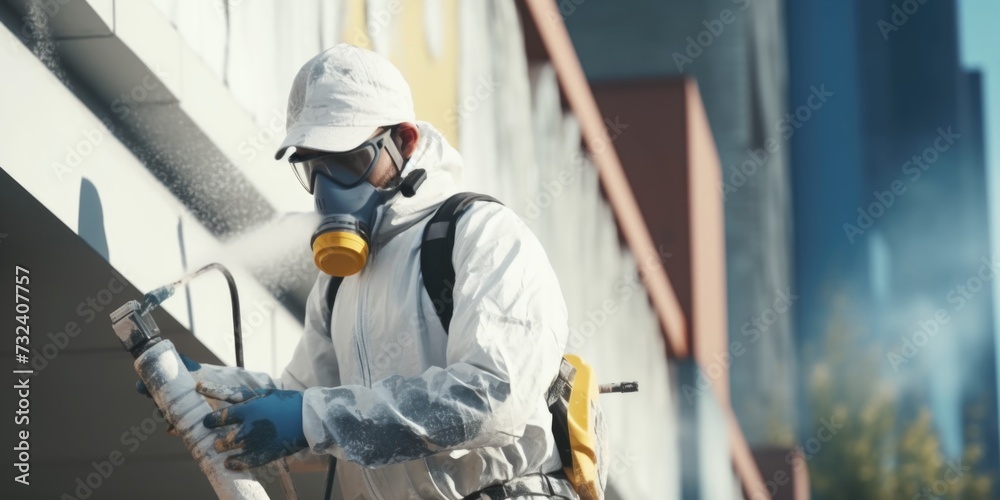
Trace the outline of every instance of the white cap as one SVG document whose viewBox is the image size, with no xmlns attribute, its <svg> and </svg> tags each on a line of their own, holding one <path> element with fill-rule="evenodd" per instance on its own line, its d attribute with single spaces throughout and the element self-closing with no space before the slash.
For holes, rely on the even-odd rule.
<svg viewBox="0 0 1000 500">
<path fill-rule="evenodd" d="M 377 128 L 416 120 L 410 87 L 397 68 L 389 61 L 376 53 L 343 43 L 324 51 L 307 62 L 300 70 L 294 79 L 288 101 L 286 125 L 287 135 L 274 156 L 281 160 L 289 147 L 303 147 L 321 151 L 338 152 L 354 149 L 370 137 Z"/>
</svg>

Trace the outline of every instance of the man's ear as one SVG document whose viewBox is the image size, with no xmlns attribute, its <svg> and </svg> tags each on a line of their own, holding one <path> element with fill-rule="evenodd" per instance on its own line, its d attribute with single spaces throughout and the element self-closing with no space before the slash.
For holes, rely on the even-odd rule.
<svg viewBox="0 0 1000 500">
<path fill-rule="evenodd" d="M 399 139 L 399 149 L 400 153 L 404 159 L 409 159 L 415 151 L 420 137 L 419 130 L 415 124 L 407 122 L 397 125 L 397 136 Z"/>
</svg>

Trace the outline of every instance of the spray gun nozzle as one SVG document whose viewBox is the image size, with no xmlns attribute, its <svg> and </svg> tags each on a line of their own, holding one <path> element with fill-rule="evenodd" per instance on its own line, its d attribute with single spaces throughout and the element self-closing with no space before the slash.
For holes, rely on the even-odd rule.
<svg viewBox="0 0 1000 500">
<path fill-rule="evenodd" d="M 141 310 L 141 314 L 147 313 L 158 307 L 163 302 L 173 295 L 176 289 L 175 284 L 172 283 L 153 290 L 147 293 L 144 297 Z"/>
<path fill-rule="evenodd" d="M 159 330 L 149 313 L 174 294 L 177 286 L 182 286 L 194 278 L 212 269 L 218 269 L 226 278 L 232 300 L 236 358 L 236 365 L 243 368 L 243 352 L 239 310 L 239 300 L 234 277 L 222 264 L 212 263 L 176 281 L 153 290 L 144 295 L 142 303 L 132 300 L 127 303 L 111 314 L 111 319 L 116 332 L 124 347 L 136 356 L 147 346 L 158 341 Z"/>
</svg>

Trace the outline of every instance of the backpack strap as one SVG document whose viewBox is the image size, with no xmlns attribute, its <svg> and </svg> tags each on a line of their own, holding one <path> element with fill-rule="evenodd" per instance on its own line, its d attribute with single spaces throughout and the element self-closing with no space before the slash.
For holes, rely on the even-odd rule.
<svg viewBox="0 0 1000 500">
<path fill-rule="evenodd" d="M 328 307 L 328 316 L 332 313 L 333 304 L 337 293 L 341 284 L 343 280 L 343 277 L 339 277 L 333 276 L 328 285 L 326 292 L 325 300 Z M 329 320 L 329 317 L 326 319 Z"/>
<path fill-rule="evenodd" d="M 456 276 L 452 260 L 457 222 L 474 201 L 501 203 L 491 196 L 468 192 L 462 192 L 451 196 L 438 208 L 424 229 L 421 247 L 421 268 L 424 286 L 447 335 L 454 309 L 453 293 Z"/>
<path fill-rule="evenodd" d="M 462 192 L 451 196 L 440 205 L 424 229 L 421 245 L 421 270 L 425 289 L 431 299 L 442 325 L 447 335 L 453 311 L 453 294 L 455 275 L 452 259 L 457 221 L 471 205 L 474 201 L 501 202 L 487 195 L 468 192 Z M 335 298 L 343 279 L 342 277 L 332 277 L 326 291 L 325 300 L 331 315 Z"/>
</svg>

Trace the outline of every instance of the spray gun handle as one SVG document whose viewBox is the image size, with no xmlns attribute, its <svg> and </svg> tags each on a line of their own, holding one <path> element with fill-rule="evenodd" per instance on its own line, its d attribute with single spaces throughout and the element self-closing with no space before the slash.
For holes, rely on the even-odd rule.
<svg viewBox="0 0 1000 500">
<path fill-rule="evenodd" d="M 115 311 L 111 315 L 114 330 L 122 344 L 135 358 L 134 368 L 169 424 L 174 427 L 202 471 L 209 480 L 221 500 L 267 500 L 268 496 L 249 471 L 232 471 L 224 467 L 225 455 L 215 450 L 214 444 L 220 432 L 206 427 L 202 423 L 204 416 L 212 411 L 211 405 L 196 391 L 196 381 L 184 365 L 172 342 L 161 338 L 159 329 L 149 312 L 133 299 Z"/>
<path fill-rule="evenodd" d="M 146 385 L 156 403 L 162 411 L 165 419 L 175 428 L 202 471 L 210 481 L 220 499 L 231 500 L 267 500 L 268 496 L 249 471 L 232 471 L 223 466 L 226 455 L 215 450 L 214 444 L 219 435 L 217 431 L 205 427 L 201 421 L 212 409 L 204 398 L 195 391 L 196 381 L 184 366 L 173 344 L 168 340 L 160 340 L 143 351 L 136 360 L 134 366 L 139 376 Z"/>
</svg>

